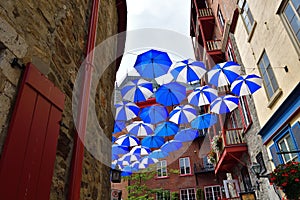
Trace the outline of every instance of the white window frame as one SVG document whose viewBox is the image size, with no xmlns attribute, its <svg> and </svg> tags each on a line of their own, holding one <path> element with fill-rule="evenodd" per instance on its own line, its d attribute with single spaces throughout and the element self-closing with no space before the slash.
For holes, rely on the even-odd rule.
<svg viewBox="0 0 300 200">
<path fill-rule="evenodd" d="M 282 0 L 282 2 L 277 13 L 278 14 L 279 14 L 288 33 L 292 41 L 293 45 L 294 45 L 299 56 L 300 56 L 300 39 L 297 38 L 297 34 L 293 28 L 290 22 L 285 13 L 286 10 L 288 6 L 290 6 L 295 15 L 294 17 L 298 18 L 299 21 L 300 19 L 300 17 L 295 7 L 294 1 L 297 2 L 294 0 Z M 300 34 L 300 28 L 298 31 L 298 34 Z"/>
<path fill-rule="evenodd" d="M 185 189 L 181 189 L 180 192 L 180 200 L 194 200 L 198 199 L 196 197 L 196 193 L 195 188 L 187 188 Z M 183 194 L 184 191 L 186 191 L 186 194 Z M 185 195 L 187 196 L 182 196 Z M 190 197 L 191 196 L 193 197 Z"/>
<path fill-rule="evenodd" d="M 167 162 L 166 160 L 162 160 L 158 162 L 157 165 L 157 177 L 159 178 L 166 177 L 168 176 L 167 171 Z M 160 171 L 160 176 L 159 174 Z M 164 174 L 165 171 L 165 176 Z"/>
<path fill-rule="evenodd" d="M 191 174 L 191 169 L 190 158 L 188 157 L 183 157 L 185 158 L 180 158 L 179 161 L 179 165 L 180 175 L 186 175 Z M 184 172 L 182 174 L 182 169 L 181 171 L 182 166 L 184 168 Z M 189 168 L 189 173 L 187 172 L 187 168 Z M 182 164 L 183 161 L 183 166 Z"/>
<path fill-rule="evenodd" d="M 225 22 L 221 9 L 219 4 L 217 11 L 217 14 L 220 25 L 221 25 L 222 31 L 224 30 Z"/>
<path fill-rule="evenodd" d="M 277 143 L 278 146 L 280 150 L 287 151 L 291 151 L 295 150 L 294 147 L 295 149 L 294 145 L 295 145 L 292 137 L 289 131 L 288 132 L 288 133 L 281 138 Z M 290 161 L 294 161 L 297 160 L 298 156 L 298 154 L 296 153 L 286 153 L 288 154 L 284 154 L 283 153 L 282 158 L 285 164 L 286 163 Z M 294 146 L 290 146 L 287 139 L 289 137 L 292 142 L 292 145 Z M 282 145 L 280 144 L 284 143 L 286 147 L 286 149 L 282 149 Z M 288 157 L 288 159 L 285 158 Z"/>
<path fill-rule="evenodd" d="M 230 43 L 228 43 L 227 50 L 227 52 L 228 60 L 235 61 L 234 57 L 235 58 L 233 51 L 233 49 Z"/>
<path fill-rule="evenodd" d="M 242 114 L 243 120 L 244 129 L 246 129 L 252 122 L 251 113 L 249 111 L 249 106 L 247 100 L 245 96 L 241 96 L 239 99 L 240 105 L 240 109 Z"/>
<path fill-rule="evenodd" d="M 212 185 L 210 186 L 205 186 L 204 189 L 205 199 L 207 199 L 218 200 L 220 196 L 222 199 L 222 195 L 221 186 L 219 185 Z M 218 192 L 215 192 L 217 191 L 213 189 L 216 188 L 218 189 Z M 219 194 L 221 195 L 218 195 Z"/>
<path fill-rule="evenodd" d="M 269 100 L 274 96 L 279 89 L 279 86 L 275 75 L 269 59 L 267 54 L 266 53 L 264 50 L 258 62 L 258 65 L 259 71 L 263 80 L 264 85 L 267 96 Z M 266 58 L 269 64 L 267 66 L 264 60 Z M 273 91 L 268 91 L 268 86 L 270 86 L 272 90 Z M 262 69 L 265 71 L 266 77 L 264 75 Z M 274 83 L 271 81 L 274 80 Z M 267 86 L 267 82 L 269 83 Z M 275 82 L 276 84 L 276 85 L 274 84 Z M 266 79 L 267 77 L 267 81 Z M 262 65 L 264 66 L 261 66 Z M 270 93 L 271 92 L 273 93 Z"/>
</svg>

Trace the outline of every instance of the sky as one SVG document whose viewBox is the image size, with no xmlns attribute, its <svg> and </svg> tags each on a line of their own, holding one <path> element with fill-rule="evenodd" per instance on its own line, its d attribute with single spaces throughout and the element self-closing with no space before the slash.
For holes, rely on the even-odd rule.
<svg viewBox="0 0 300 200">
<path fill-rule="evenodd" d="M 190 25 L 190 0 L 127 0 L 127 35 L 125 51 L 117 76 L 117 83 L 120 83 L 124 79 L 126 74 L 133 75 L 137 75 L 137 72 L 132 69 L 137 55 L 152 48 L 159 50 L 167 51 L 169 53 L 172 60 L 181 60 L 189 58 L 193 58 L 193 52 L 191 40 L 189 35 Z"/>
</svg>

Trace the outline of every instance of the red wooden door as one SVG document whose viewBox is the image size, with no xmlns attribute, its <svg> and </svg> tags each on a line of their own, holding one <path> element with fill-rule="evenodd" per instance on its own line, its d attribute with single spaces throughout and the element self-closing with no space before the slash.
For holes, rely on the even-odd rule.
<svg viewBox="0 0 300 200">
<path fill-rule="evenodd" d="M 61 117 L 64 104 L 64 94 L 57 88 L 30 63 L 26 67 L 21 85 L 16 102 L 9 128 L 7 137 L 1 157 L 0 164 L 0 199 L 7 200 L 27 199 L 34 200 L 44 200 L 49 199 L 51 184 L 56 153 L 56 149 Z"/>
</svg>

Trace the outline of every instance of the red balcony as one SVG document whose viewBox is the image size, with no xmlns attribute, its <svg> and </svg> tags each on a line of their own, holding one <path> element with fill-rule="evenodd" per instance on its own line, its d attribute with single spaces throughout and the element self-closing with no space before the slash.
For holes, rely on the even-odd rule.
<svg viewBox="0 0 300 200">
<path fill-rule="evenodd" d="M 242 133 L 243 128 L 239 128 L 235 129 L 231 129 L 223 130 L 222 135 L 223 144 L 221 148 L 219 155 L 218 153 L 218 158 L 217 163 L 215 167 L 215 172 L 216 174 L 221 171 L 225 171 L 230 172 L 233 167 L 239 162 L 243 165 L 245 164 L 240 160 L 240 159 L 245 152 L 247 152 L 247 146 L 243 138 Z"/>
<path fill-rule="evenodd" d="M 200 21 L 200 28 L 204 35 L 206 41 L 212 38 L 214 29 L 215 21 L 215 19 L 211 8 L 201 8 L 203 9 L 198 9 L 198 18 Z"/>
</svg>

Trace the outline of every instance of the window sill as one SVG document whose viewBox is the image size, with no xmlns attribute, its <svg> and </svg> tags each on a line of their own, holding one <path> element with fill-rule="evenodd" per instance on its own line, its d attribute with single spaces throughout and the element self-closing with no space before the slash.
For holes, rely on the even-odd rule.
<svg viewBox="0 0 300 200">
<path fill-rule="evenodd" d="M 193 176 L 193 174 L 181 174 L 178 176 L 182 177 Z"/>
<path fill-rule="evenodd" d="M 282 94 L 282 92 L 281 88 L 278 88 L 278 89 L 273 95 L 269 101 L 267 106 L 268 108 L 272 108 L 272 107 L 278 99 Z"/>
<path fill-rule="evenodd" d="M 247 40 L 249 44 L 251 40 L 253 35 L 256 28 L 257 23 L 255 20 L 252 28 L 249 34 L 248 39 Z"/>
<path fill-rule="evenodd" d="M 171 178 L 169 176 L 166 176 L 162 177 L 157 177 L 154 179 L 158 180 L 162 179 L 166 179 Z"/>
</svg>

